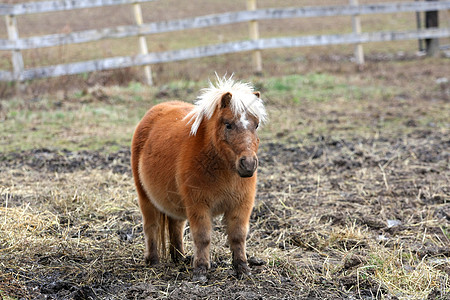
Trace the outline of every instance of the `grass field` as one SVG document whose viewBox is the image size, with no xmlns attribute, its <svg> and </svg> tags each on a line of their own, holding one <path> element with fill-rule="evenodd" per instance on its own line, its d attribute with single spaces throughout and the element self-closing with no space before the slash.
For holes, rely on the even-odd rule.
<svg viewBox="0 0 450 300">
<path fill-rule="evenodd" d="M 359 69 L 352 61 L 352 46 L 276 50 L 263 52 L 264 73 L 254 76 L 249 53 L 244 53 L 152 66 L 157 84 L 150 88 L 141 83 L 142 71 L 137 68 L 26 82 L 18 96 L 12 84 L 0 83 L 0 299 L 13 299 L 450 299 L 450 107 L 449 58 L 416 57 L 417 41 L 365 45 L 367 65 Z M 207 284 L 191 282 L 192 269 L 188 261 L 177 265 L 167 259 L 154 268 L 146 266 L 143 259 L 144 243 L 140 213 L 130 168 L 130 142 L 135 127 L 149 107 L 161 102 L 176 99 L 193 102 L 215 71 L 250 82 L 261 92 L 269 113 L 269 122 L 260 129 L 258 191 L 251 219 L 247 248 L 253 276 L 240 280 L 234 277 L 224 229 L 219 219 L 215 220 L 211 254 L 212 266 Z M 18 18 L 23 36 L 133 24 L 129 7 L 51 15 Z M 24 52 L 26 67 L 125 54 L 138 41 L 129 39 Z M 209 43 L 225 42 L 246 37 L 247 24 L 195 31 L 188 34 L 158 35 L 148 40 L 152 52 Z M 245 1 L 198 1 L 177 10 L 178 2 L 170 0 L 143 4 L 145 22 L 245 9 Z M 302 34 L 346 32 L 350 30 L 350 17 L 330 20 L 264 22 L 260 24 L 263 37 Z M 415 14 L 400 14 L 393 16 L 369 16 L 362 19 L 363 31 L 414 29 Z M 347 1 L 268 1 L 258 1 L 259 7 L 346 4 Z M 192 241 L 187 226 L 185 236 L 188 259 L 192 252 Z M 9 67 L 6 53 L 0 53 L 0 69 Z M 87 22 L 79 15 L 88 16 L 92 22 Z M 5 31 L 0 23 L 0 39 Z"/>
<path fill-rule="evenodd" d="M 33 97 L 2 99 L 0 115 L 0 294 L 7 299 L 31 298 L 74 299 L 143 299 L 147 298 L 192 299 L 208 298 L 221 299 L 337 299 L 448 299 L 450 291 L 449 272 L 450 215 L 449 166 L 450 92 L 444 66 L 450 63 L 445 59 L 414 59 L 409 60 L 372 62 L 360 73 L 348 62 L 315 64 L 315 69 L 297 74 L 269 77 L 246 77 L 261 91 L 269 112 L 270 122 L 260 130 L 261 141 L 258 192 L 248 240 L 248 252 L 253 276 L 242 281 L 234 278 L 224 232 L 220 220 L 216 220 L 212 248 L 212 267 L 207 284 L 201 285 L 190 282 L 192 268 L 187 264 L 175 265 L 168 260 L 153 268 L 144 265 L 142 227 L 129 165 L 129 144 L 134 127 L 147 109 L 156 103 L 173 99 L 192 101 L 208 81 L 173 81 L 157 87 L 148 87 L 132 81 L 126 86 L 96 87 Z M 185 239 L 188 255 L 192 255 L 192 243 L 187 229 Z"/>
</svg>

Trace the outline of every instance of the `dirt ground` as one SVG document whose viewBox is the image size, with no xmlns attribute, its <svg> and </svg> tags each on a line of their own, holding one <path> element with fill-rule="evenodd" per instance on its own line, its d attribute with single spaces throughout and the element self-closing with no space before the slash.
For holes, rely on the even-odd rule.
<svg viewBox="0 0 450 300">
<path fill-rule="evenodd" d="M 43 148 L 16 152 L 0 153 L 0 224 L 3 234 L 11 232 L 10 236 L 3 238 L 0 247 L 0 294 L 5 299 L 359 299 L 450 299 L 450 193 L 449 182 L 450 140 L 449 83 L 444 81 L 431 88 L 427 82 L 419 83 L 429 73 L 419 68 L 402 68 L 397 65 L 381 69 L 373 66 L 357 76 L 374 78 L 374 82 L 398 85 L 418 79 L 417 89 L 408 93 L 397 93 L 385 99 L 349 101 L 338 99 L 331 101 L 284 105 L 268 101 L 269 115 L 285 115 L 289 124 L 262 134 L 259 156 L 258 191 L 248 241 L 248 253 L 252 276 L 241 280 L 235 278 L 222 224 L 216 220 L 212 249 L 212 265 L 207 284 L 191 282 L 192 269 L 187 256 L 186 263 L 177 265 L 168 260 L 153 268 L 144 265 L 142 229 L 129 164 L 130 152 L 126 144 L 114 153 L 90 150 L 76 151 Z M 439 79 L 443 71 L 437 62 L 429 71 Z M 192 245 L 187 227 L 186 236 L 188 255 L 192 255 Z"/>
</svg>

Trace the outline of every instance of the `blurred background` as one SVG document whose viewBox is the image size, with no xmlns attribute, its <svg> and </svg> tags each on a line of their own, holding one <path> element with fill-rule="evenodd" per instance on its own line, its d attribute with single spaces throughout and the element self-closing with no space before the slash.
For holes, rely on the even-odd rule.
<svg viewBox="0 0 450 300">
<path fill-rule="evenodd" d="M 20 15 L 16 17 L 19 38 L 55 34 L 67 34 L 79 31 L 137 24 L 132 5 L 127 4 L 47 13 Z M 353 50 L 355 46 L 348 44 L 280 49 L 270 49 L 262 51 L 263 74 L 269 76 L 285 74 L 302 73 L 313 68 L 336 68 L 339 64 L 354 60 Z M 73 44 L 21 51 L 25 69 L 73 62 L 139 54 L 139 36 L 117 39 L 106 39 L 89 43 Z M 251 51 L 152 65 L 154 84 L 163 84 L 175 79 L 198 80 L 211 75 L 216 71 L 221 74 L 228 72 L 246 76 L 254 74 Z M 148 35 L 146 39 L 149 52 L 161 52 L 245 40 L 249 40 L 249 22 Z M 259 37 L 263 38 L 342 34 L 352 33 L 352 16 L 332 16 L 267 20 L 259 21 Z M 214 0 L 183 3 L 171 0 L 140 3 L 143 22 L 148 23 L 174 20 L 219 13 L 243 11 L 247 9 L 247 1 L 241 0 L 222 1 Z M 126 84 L 131 81 L 145 82 L 143 69 L 138 67 L 90 73 L 62 78 L 41 80 L 28 84 L 27 91 L 33 93 L 60 89 L 83 88 L 97 84 Z M 413 30 L 417 28 L 417 15 L 413 11 L 404 13 L 372 14 L 360 16 L 361 32 Z M 404 41 L 364 43 L 364 55 L 366 61 L 374 61 L 410 58 L 416 56 L 419 48 L 417 39 Z M 258 0 L 256 4 L 257 9 L 287 7 L 348 5 L 349 1 L 341 0 L 330 1 L 320 0 L 280 1 Z M 12 70 L 10 51 L 0 51 L 0 70 Z M 449 19 L 448 10 L 439 13 L 440 27 L 449 28 Z M 0 38 L 8 39 L 5 22 L 0 22 Z M 359 4 L 375 4 L 389 1 L 380 1 L 360 0 Z M 2 81 L 0 90 L 3 94 L 11 92 Z M 449 38 L 441 38 L 441 45 L 449 44 Z M 23 3 L 28 1 L 6 1 L 5 4 Z M 421 24 L 424 28 L 424 12 L 420 12 Z"/>
</svg>

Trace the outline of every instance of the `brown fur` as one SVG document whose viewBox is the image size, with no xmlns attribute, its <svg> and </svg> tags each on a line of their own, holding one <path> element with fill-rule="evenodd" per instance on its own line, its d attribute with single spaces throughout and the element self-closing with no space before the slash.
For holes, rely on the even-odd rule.
<svg viewBox="0 0 450 300">
<path fill-rule="evenodd" d="M 209 120 L 204 119 L 195 135 L 190 135 L 190 128 L 184 118 L 194 108 L 192 104 L 176 101 L 159 104 L 150 109 L 138 125 L 133 136 L 131 161 L 133 174 L 143 218 L 143 224 L 146 243 L 145 259 L 149 264 L 157 263 L 159 259 L 158 250 L 164 248 L 164 232 L 168 227 L 171 257 L 176 261 L 184 255 L 182 236 L 186 221 L 188 219 L 195 247 L 194 260 L 194 274 L 197 279 L 205 279 L 206 270 L 211 266 L 209 254 L 212 228 L 212 218 L 217 215 L 222 215 L 228 236 L 228 240 L 232 253 L 233 265 L 239 276 L 250 273 L 247 264 L 245 242 L 249 226 L 249 219 L 254 203 L 256 184 L 257 151 L 259 140 L 256 134 L 256 128 L 259 121 L 256 117 L 248 115 L 250 125 L 245 128 L 239 122 L 239 118 L 232 113 L 229 107 L 231 94 L 227 93 L 222 96 L 220 105 Z"/>
</svg>

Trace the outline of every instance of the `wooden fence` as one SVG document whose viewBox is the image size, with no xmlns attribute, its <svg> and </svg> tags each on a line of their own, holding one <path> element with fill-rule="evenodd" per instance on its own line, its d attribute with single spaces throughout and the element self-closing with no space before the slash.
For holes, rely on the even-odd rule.
<svg viewBox="0 0 450 300">
<path fill-rule="evenodd" d="M 359 45 L 363 43 L 418 39 L 436 39 L 450 36 L 450 27 L 421 29 L 406 31 L 372 32 L 361 33 L 358 17 L 359 15 L 407 12 L 426 12 L 450 9 L 450 1 L 383 3 L 358 5 L 356 0 L 350 0 L 351 5 L 256 9 L 256 0 L 247 0 L 249 10 L 159 22 L 143 23 L 139 3 L 153 0 L 62 0 L 56 1 L 34 2 L 10 5 L 0 3 L 0 15 L 5 15 L 8 31 L 8 39 L 0 39 L 0 51 L 11 51 L 13 71 L 0 70 L 0 81 L 21 81 L 39 78 L 51 77 L 135 66 L 148 66 L 153 64 L 248 51 L 254 51 L 255 71 L 261 71 L 261 60 L 260 51 L 265 49 L 346 44 Z M 15 18 L 19 15 L 59 11 L 119 4 L 127 4 L 134 5 L 136 25 L 82 31 L 65 34 L 54 34 L 20 39 Z M 140 54 L 41 67 L 24 69 L 21 50 L 49 47 L 127 37 L 140 36 Z M 170 51 L 148 53 L 144 36 L 154 34 L 238 23 L 248 22 L 250 27 L 250 39 L 246 40 Z M 349 34 L 282 37 L 260 39 L 257 21 L 292 18 L 325 17 L 331 16 L 353 16 L 353 33 Z M 355 53 L 357 62 L 362 63 L 362 50 L 357 47 Z M 151 84 L 150 68 L 146 70 L 148 82 Z"/>
</svg>

